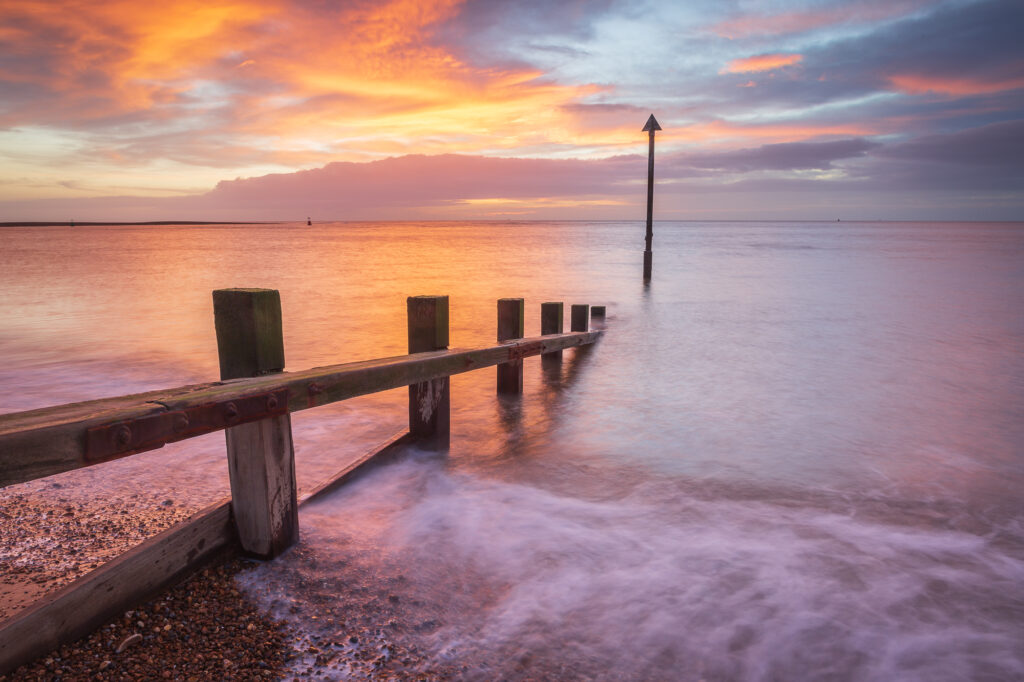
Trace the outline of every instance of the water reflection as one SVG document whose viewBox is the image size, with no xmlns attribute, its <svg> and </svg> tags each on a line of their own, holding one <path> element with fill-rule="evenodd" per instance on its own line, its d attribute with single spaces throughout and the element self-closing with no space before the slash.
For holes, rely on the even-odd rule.
<svg viewBox="0 0 1024 682">
<path fill-rule="evenodd" d="M 225 286 L 263 286 L 281 289 L 289 369 L 405 353 L 405 296 L 449 293 L 452 347 L 492 344 L 494 300 L 512 295 L 526 298 L 526 335 L 538 335 L 540 301 L 580 301 L 609 305 L 608 332 L 596 347 L 566 351 L 560 366 L 528 359 L 522 397 L 495 398 L 493 370 L 453 376 L 451 452 L 380 470 L 302 517 L 304 546 L 289 560 L 266 567 L 250 585 L 303 615 L 337 602 L 341 621 L 392 617 L 410 628 L 395 639 L 421 652 L 410 671 L 444 670 L 457 677 L 688 677 L 710 679 L 1011 679 L 1022 676 L 1024 525 L 1018 494 L 1024 482 L 1024 271 L 1024 225 L 691 223 L 660 226 L 655 286 L 642 287 L 635 248 L 636 224 L 433 224 L 285 226 L 6 230 L 0 284 L 2 410 L 9 411 L 206 380 L 217 375 L 209 291 Z M 405 422 L 405 391 L 395 391 L 294 415 L 299 485 L 314 483 Z M 119 494 L 129 486 L 168 490 L 197 507 L 225 493 L 223 443 L 201 439 L 78 473 L 83 495 Z M 175 468 L 155 466 L 172 456 Z"/>
</svg>

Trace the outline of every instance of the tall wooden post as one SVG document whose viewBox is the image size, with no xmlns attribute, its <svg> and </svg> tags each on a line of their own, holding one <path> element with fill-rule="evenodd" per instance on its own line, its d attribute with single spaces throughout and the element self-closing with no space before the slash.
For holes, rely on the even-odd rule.
<svg viewBox="0 0 1024 682">
<path fill-rule="evenodd" d="M 524 337 L 525 301 L 521 298 L 504 298 L 497 301 L 497 341 L 501 342 Z M 497 366 L 497 392 L 505 394 L 518 394 L 523 392 L 523 361 L 519 358 Z"/>
<path fill-rule="evenodd" d="M 225 430 L 233 514 L 242 548 L 247 554 L 265 559 L 274 558 L 299 540 L 294 459 L 290 415 L 285 414 L 230 427 Z M 284 357 L 280 295 L 277 290 L 257 289 L 226 289 L 213 291 L 215 325 L 222 380 L 263 375 L 284 371 Z"/>
<path fill-rule="evenodd" d="M 646 228 L 643 274 L 644 282 L 650 282 L 652 273 L 653 208 L 654 159 L 655 131 L 662 130 L 652 113 L 642 130 L 649 133 L 649 148 L 648 171 Z"/>
<path fill-rule="evenodd" d="M 450 443 L 450 377 L 445 377 L 435 380 L 409 385 L 409 431 L 420 447 L 435 450 L 448 450 Z M 409 353 L 415 353 L 447 349 L 449 342 L 449 296 L 414 296 L 407 299 Z"/>
<path fill-rule="evenodd" d="M 546 302 L 541 304 L 541 334 L 543 335 L 564 333 L 564 304 L 561 302 Z M 556 351 L 554 352 L 542 354 L 541 359 L 542 367 L 557 367 L 562 362 L 562 351 Z"/>
<path fill-rule="evenodd" d="M 571 307 L 571 332 L 584 332 L 589 331 L 590 306 L 587 304 L 573 304 Z"/>
</svg>

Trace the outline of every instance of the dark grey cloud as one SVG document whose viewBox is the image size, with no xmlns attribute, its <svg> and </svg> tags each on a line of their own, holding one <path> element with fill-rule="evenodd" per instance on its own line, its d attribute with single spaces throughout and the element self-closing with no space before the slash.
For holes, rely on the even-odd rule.
<svg viewBox="0 0 1024 682">
<path fill-rule="evenodd" d="M 943 163 L 961 167 L 1000 169 L 1024 176 L 1024 119 L 992 124 L 948 134 L 922 136 L 905 142 L 884 147 L 876 152 L 877 156 L 902 160 Z"/>
<path fill-rule="evenodd" d="M 724 152 L 681 155 L 671 161 L 670 167 L 683 167 L 734 172 L 744 172 L 770 170 L 798 170 L 813 169 L 824 170 L 833 168 L 836 161 L 846 159 L 864 157 L 868 151 L 880 147 L 879 143 L 860 138 L 833 141 L 768 144 L 757 147 Z"/>
</svg>

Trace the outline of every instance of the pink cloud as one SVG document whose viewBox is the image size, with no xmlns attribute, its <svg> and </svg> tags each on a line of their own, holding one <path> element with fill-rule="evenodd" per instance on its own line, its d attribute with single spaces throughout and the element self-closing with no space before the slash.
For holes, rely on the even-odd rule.
<svg viewBox="0 0 1024 682">
<path fill-rule="evenodd" d="M 733 60 L 720 73 L 746 73 L 770 71 L 798 64 L 804 58 L 799 54 L 787 54 L 775 53 L 773 54 L 766 54 Z"/>
</svg>

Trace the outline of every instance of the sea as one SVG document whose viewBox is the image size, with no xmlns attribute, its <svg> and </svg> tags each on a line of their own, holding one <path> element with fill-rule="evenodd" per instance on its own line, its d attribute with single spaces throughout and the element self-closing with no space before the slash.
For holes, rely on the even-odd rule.
<svg viewBox="0 0 1024 682">
<path fill-rule="evenodd" d="M 451 449 L 444 454 L 407 447 L 402 456 L 301 510 L 301 545 L 279 559 L 243 572 L 238 584 L 313 649 L 293 670 L 300 677 L 316 656 L 343 646 L 392 674 L 465 679 L 724 680 L 1024 680 L 1024 223 L 931 222 L 655 222 L 652 281 L 642 281 L 644 223 L 497 221 L 0 228 L 0 413 L 214 380 L 219 376 L 210 291 L 234 286 L 278 289 L 282 302 L 287 370 L 405 354 L 406 296 L 449 295 L 451 348 L 494 344 L 497 298 L 524 297 L 527 335 L 538 335 L 541 302 L 605 305 L 604 335 L 594 346 L 564 352 L 561 368 L 545 369 L 536 357 L 525 361 L 523 395 L 498 396 L 493 367 L 452 377 Z M 228 494 L 223 436 L 217 433 L 63 476 L 85 496 L 117 496 L 143 489 L 198 509 Z M 311 487 L 407 424 L 407 393 L 403 388 L 294 414 L 293 425 L 299 488 Z M 374 675 L 340 662 L 319 672 L 336 680 Z"/>
</svg>

